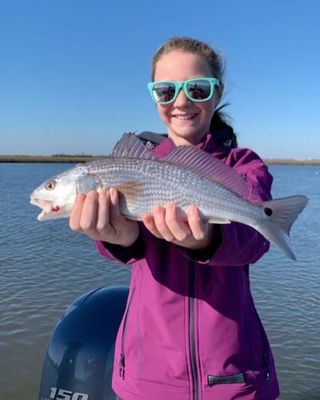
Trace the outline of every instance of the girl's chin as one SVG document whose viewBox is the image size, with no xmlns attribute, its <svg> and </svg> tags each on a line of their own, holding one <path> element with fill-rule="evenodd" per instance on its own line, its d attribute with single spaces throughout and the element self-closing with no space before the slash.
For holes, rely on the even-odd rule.
<svg viewBox="0 0 320 400">
<path fill-rule="evenodd" d="M 193 120 L 189 120 L 187 121 L 178 121 L 173 124 L 172 125 L 171 127 L 173 131 L 175 131 L 184 135 L 184 134 L 188 135 L 197 132 L 199 129 L 199 124 L 195 123 Z"/>
<path fill-rule="evenodd" d="M 176 145 L 187 144 L 195 144 L 199 142 L 202 138 L 206 132 L 202 132 L 197 129 L 185 129 L 187 128 L 181 129 L 170 129 L 169 131 L 169 135 L 175 143 Z"/>
</svg>

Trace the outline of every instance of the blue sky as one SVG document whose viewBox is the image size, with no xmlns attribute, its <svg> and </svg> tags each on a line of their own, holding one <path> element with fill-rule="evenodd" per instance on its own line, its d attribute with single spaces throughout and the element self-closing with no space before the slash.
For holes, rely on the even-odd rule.
<svg viewBox="0 0 320 400">
<path fill-rule="evenodd" d="M 320 158 L 320 0 L 226 0 L 222 1 L 208 0 L 198 2 L 177 0 L 148 1 L 78 0 L 0 0 L 0 154 L 43 154 L 66 153 L 107 154 L 123 132 L 150 130 L 160 132 L 166 131 L 145 88 L 150 76 L 150 64 L 153 53 L 166 38 L 175 35 L 189 35 L 208 42 L 224 56 L 226 68 L 224 100 L 231 103 L 228 110 L 241 146 L 253 148 L 263 157 L 304 158 Z"/>
</svg>

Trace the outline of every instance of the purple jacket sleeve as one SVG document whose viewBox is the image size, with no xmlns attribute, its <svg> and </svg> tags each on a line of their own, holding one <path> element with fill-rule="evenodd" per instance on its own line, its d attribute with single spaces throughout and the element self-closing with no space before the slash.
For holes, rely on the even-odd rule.
<svg viewBox="0 0 320 400">
<path fill-rule="evenodd" d="M 205 254 L 188 252 L 188 255 L 195 261 L 211 265 L 227 266 L 244 265 L 256 262 L 265 253 L 269 250 L 269 242 L 259 233 L 255 229 L 243 224 L 233 222 L 230 224 L 220 225 L 220 236 L 218 245 L 214 242 L 211 254 L 207 250 L 207 259 Z M 259 157 L 255 153 L 250 150 L 236 148 L 230 152 L 225 162 L 243 176 L 249 188 L 249 201 L 262 201 L 271 199 L 271 186 L 273 178 L 268 171 L 267 167 Z"/>
<path fill-rule="evenodd" d="M 144 255 L 145 251 L 144 241 L 142 236 L 141 229 L 138 238 L 135 243 L 128 247 L 125 247 L 113 244 L 102 242 L 100 241 L 96 241 L 97 248 L 102 255 L 111 260 L 117 260 L 127 264 L 130 264 L 145 256 Z"/>
</svg>

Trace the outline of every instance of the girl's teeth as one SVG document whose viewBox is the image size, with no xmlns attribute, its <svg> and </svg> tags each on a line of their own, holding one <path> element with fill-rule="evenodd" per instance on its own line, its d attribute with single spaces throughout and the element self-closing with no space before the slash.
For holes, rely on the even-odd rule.
<svg viewBox="0 0 320 400">
<path fill-rule="evenodd" d="M 183 120 L 188 120 L 194 118 L 194 115 L 176 115 L 176 118 Z"/>
</svg>

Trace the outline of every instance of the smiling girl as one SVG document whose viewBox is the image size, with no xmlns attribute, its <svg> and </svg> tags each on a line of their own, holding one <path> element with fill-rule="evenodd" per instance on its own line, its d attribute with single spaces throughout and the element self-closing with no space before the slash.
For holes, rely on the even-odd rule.
<svg viewBox="0 0 320 400">
<path fill-rule="evenodd" d="M 255 230 L 239 223 L 221 225 L 208 223 L 202 220 L 198 208 L 190 203 L 186 219 L 182 218 L 175 204 L 155 205 L 152 214 L 145 215 L 142 222 L 129 221 L 120 214 L 118 193 L 115 189 L 79 195 L 70 219 L 70 228 L 82 231 L 97 241 L 98 248 L 105 257 L 119 260 L 132 266 L 131 282 L 127 305 L 118 334 L 115 349 L 113 388 L 119 397 L 126 400 L 142 399 L 151 400 L 252 400 L 275 400 L 280 394 L 271 350 L 252 298 L 249 279 L 249 264 L 256 262 L 269 248 L 269 243 Z M 214 50 L 205 43 L 191 38 L 176 37 L 164 42 L 153 58 L 152 79 L 148 87 L 161 119 L 167 127 L 168 137 L 152 149 L 157 158 L 162 158 L 181 145 L 195 146 L 218 158 L 242 175 L 248 187 L 249 201 L 269 200 L 272 178 L 262 160 L 249 149 L 238 148 L 234 131 L 222 118 L 217 108 L 223 92 L 223 77 L 221 60 Z"/>
</svg>

